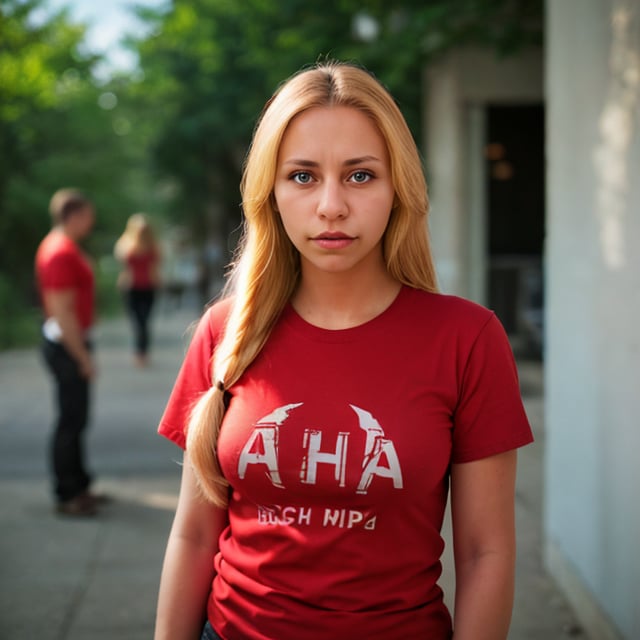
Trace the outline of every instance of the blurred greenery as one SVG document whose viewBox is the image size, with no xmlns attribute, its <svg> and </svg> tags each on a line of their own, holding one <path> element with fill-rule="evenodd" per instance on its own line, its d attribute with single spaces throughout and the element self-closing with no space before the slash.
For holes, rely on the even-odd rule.
<svg viewBox="0 0 640 640">
<path fill-rule="evenodd" d="M 148 35 L 125 43 L 139 58 L 138 68 L 115 74 L 106 82 L 95 74 L 100 57 L 88 54 L 83 46 L 86 28 L 73 22 L 68 12 L 44 13 L 45 0 L 2 0 L 0 7 L 0 310 L 0 348 L 21 344 L 31 336 L 36 303 L 32 263 L 37 244 L 49 228 L 47 208 L 50 195 L 61 186 L 75 186 L 88 193 L 97 205 L 98 225 L 87 247 L 97 260 L 111 253 L 114 242 L 132 211 L 146 210 L 162 221 L 184 227 L 204 262 L 208 242 L 221 242 L 229 256 L 240 224 L 239 183 L 242 163 L 257 116 L 278 83 L 300 68 L 324 57 L 358 61 L 373 71 L 395 96 L 420 142 L 421 79 L 424 66 L 452 47 L 473 44 L 492 48 L 504 56 L 542 41 L 543 0 L 358 0 L 327 0 L 322 3 L 297 0 L 174 0 L 158 10 L 140 6 L 133 9 L 149 26 Z M 117 308 L 109 281 L 113 274 L 99 270 L 101 314 Z"/>
</svg>

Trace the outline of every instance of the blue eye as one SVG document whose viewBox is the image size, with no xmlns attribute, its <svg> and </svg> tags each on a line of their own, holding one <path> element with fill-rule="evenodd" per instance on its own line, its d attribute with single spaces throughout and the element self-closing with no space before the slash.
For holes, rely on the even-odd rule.
<svg viewBox="0 0 640 640">
<path fill-rule="evenodd" d="M 291 179 L 299 184 L 307 185 L 311 181 L 312 177 L 311 177 L 310 173 L 304 171 L 300 171 L 295 173 L 291 176 Z"/>
<path fill-rule="evenodd" d="M 372 175 L 369 171 L 357 171 L 353 173 L 350 177 L 351 180 L 356 183 L 361 184 L 365 183 L 372 179 Z"/>
</svg>

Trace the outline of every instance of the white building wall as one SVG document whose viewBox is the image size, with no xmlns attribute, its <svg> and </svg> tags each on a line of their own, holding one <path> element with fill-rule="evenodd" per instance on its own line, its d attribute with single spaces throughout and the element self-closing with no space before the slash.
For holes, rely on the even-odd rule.
<svg viewBox="0 0 640 640">
<path fill-rule="evenodd" d="M 484 109 L 488 104 L 517 104 L 541 102 L 543 98 L 543 56 L 540 50 L 531 50 L 514 57 L 499 58 L 493 51 L 469 48 L 454 51 L 438 63 L 427 67 L 424 80 L 425 105 L 424 140 L 426 172 L 430 188 L 431 216 L 430 226 L 440 286 L 443 292 L 460 295 L 485 304 L 483 284 L 486 267 L 486 193 L 483 173 Z"/>
<path fill-rule="evenodd" d="M 425 149 L 427 178 L 430 189 L 430 226 L 439 284 L 444 292 L 465 296 L 469 294 L 465 279 L 467 253 L 463 225 L 465 221 L 464 211 L 465 187 L 463 131 L 464 120 L 462 106 L 460 102 L 460 89 L 454 63 L 446 62 L 428 70 L 425 84 L 428 97 L 425 122 L 426 140 Z"/>
<path fill-rule="evenodd" d="M 547 566 L 563 587 L 593 638 L 640 638 L 640 48 L 640 2 L 636 0 L 547 0 L 546 64 L 547 140 L 546 352 L 545 356 L 546 404 L 546 510 Z"/>
</svg>

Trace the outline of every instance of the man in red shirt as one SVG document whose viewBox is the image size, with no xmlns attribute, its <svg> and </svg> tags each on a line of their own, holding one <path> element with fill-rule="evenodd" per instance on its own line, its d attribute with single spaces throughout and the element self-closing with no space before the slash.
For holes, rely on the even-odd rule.
<svg viewBox="0 0 640 640">
<path fill-rule="evenodd" d="M 95 283 L 91 263 L 77 243 L 91 232 L 95 217 L 93 205 L 81 192 L 71 189 L 64 189 L 54 193 L 50 205 L 53 227 L 38 248 L 35 259 L 35 270 L 44 316 L 42 349 L 45 361 L 54 379 L 58 412 L 51 445 L 52 467 L 58 514 L 89 517 L 97 512 L 98 498 L 89 491 L 91 477 L 86 468 L 84 457 L 83 436 L 88 420 L 90 382 L 96 373 L 91 350 L 90 332 L 94 319 Z"/>
</svg>

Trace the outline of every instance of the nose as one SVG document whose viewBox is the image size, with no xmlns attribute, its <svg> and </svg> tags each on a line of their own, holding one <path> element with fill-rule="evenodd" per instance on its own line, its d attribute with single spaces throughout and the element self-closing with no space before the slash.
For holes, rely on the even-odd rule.
<svg viewBox="0 0 640 640">
<path fill-rule="evenodd" d="M 318 205 L 317 209 L 318 215 L 329 220 L 343 218 L 348 215 L 348 206 L 341 181 L 331 179 L 325 181 L 321 186 Z"/>
</svg>

